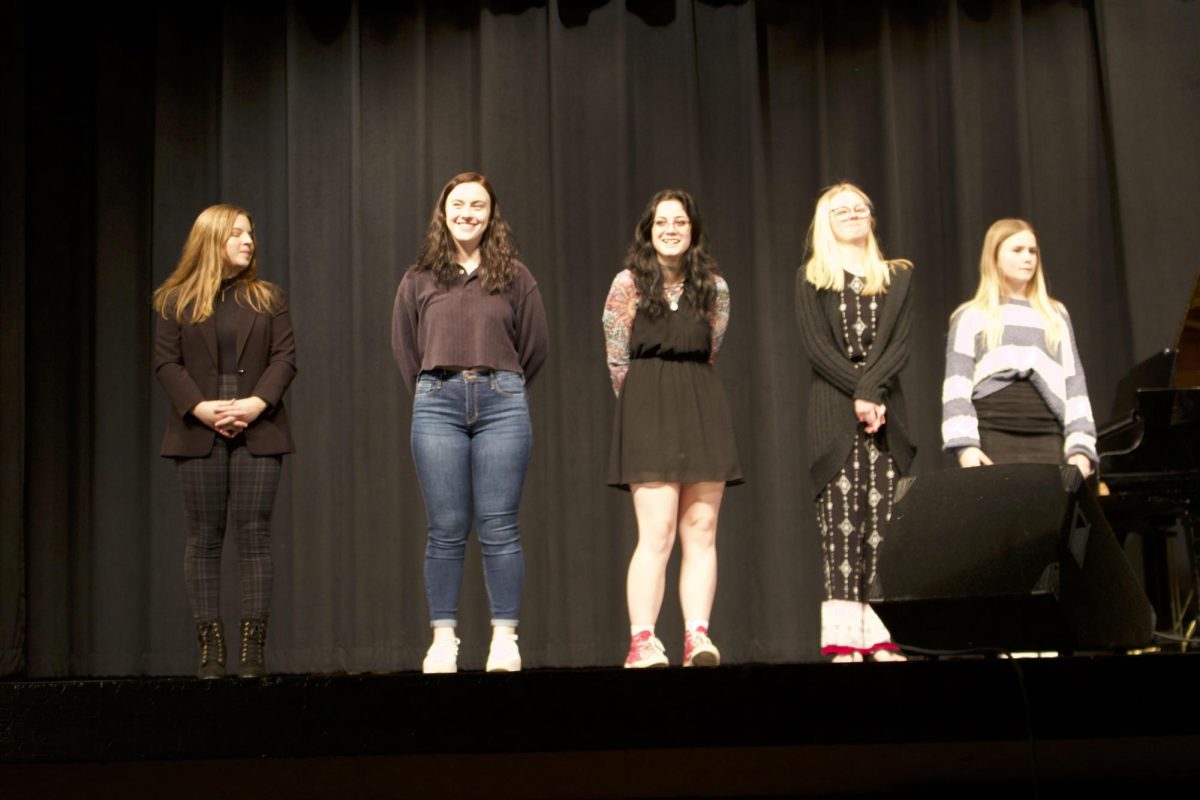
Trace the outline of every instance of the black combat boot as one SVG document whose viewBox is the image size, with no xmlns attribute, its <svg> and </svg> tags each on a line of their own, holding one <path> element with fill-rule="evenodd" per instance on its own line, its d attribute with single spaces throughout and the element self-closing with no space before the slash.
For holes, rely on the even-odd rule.
<svg viewBox="0 0 1200 800">
<path fill-rule="evenodd" d="M 262 677 L 266 674 L 265 665 L 265 642 L 267 634 L 267 624 L 265 619 L 244 619 L 242 623 L 241 632 L 240 664 L 238 670 L 238 676 L 244 678 L 255 678 Z"/>
<path fill-rule="evenodd" d="M 200 665 L 197 671 L 197 677 L 201 679 L 213 679 L 225 677 L 226 648 L 221 620 L 197 623 L 197 631 L 200 644 Z"/>
</svg>

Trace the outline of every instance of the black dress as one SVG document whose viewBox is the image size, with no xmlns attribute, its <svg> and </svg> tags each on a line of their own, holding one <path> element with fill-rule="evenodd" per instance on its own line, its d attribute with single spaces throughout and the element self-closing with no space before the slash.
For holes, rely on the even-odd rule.
<svg viewBox="0 0 1200 800">
<path fill-rule="evenodd" d="M 689 296 L 685 292 L 676 311 L 666 310 L 656 318 L 640 310 L 634 320 L 630 340 L 630 365 L 616 405 L 607 485 L 627 489 L 631 483 L 656 482 L 691 483 L 722 480 L 729 486 L 743 482 L 730 413 L 720 380 L 709 358 L 711 351 L 711 332 L 707 322 L 694 312 Z"/>
<path fill-rule="evenodd" d="M 897 472 L 884 431 L 867 435 L 864 424 L 858 424 L 852 446 L 834 480 L 820 492 L 815 503 L 822 542 L 825 600 L 822 605 L 822 652 L 827 655 L 894 648 L 885 627 L 866 603 L 866 594 L 876 570 L 878 552 L 891 516 Z M 847 273 L 839 307 L 842 326 L 841 346 L 847 359 L 857 368 L 862 369 L 875 338 L 887 294 L 862 295 L 862 281 Z"/>
</svg>

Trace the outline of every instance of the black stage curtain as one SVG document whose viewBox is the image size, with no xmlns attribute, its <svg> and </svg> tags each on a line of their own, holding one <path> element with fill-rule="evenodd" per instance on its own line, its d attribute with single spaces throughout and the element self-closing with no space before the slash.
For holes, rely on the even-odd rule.
<svg viewBox="0 0 1200 800">
<path fill-rule="evenodd" d="M 183 522 L 172 465 L 156 455 L 167 401 L 151 375 L 151 289 L 169 273 L 195 213 L 215 201 L 237 202 L 255 211 L 263 273 L 289 290 L 301 369 L 289 396 L 299 451 L 287 461 L 275 515 L 276 584 L 268 657 L 277 672 L 417 669 L 428 638 L 421 574 L 425 519 L 408 447 L 410 403 L 390 358 L 389 324 L 394 288 L 418 249 L 436 192 L 450 175 L 471 168 L 490 175 L 547 302 L 554 352 L 531 393 L 536 445 L 522 513 L 528 572 L 521 632 L 527 666 L 619 664 L 627 643 L 623 574 L 636 537 L 629 495 L 603 487 L 612 408 L 598 319 L 642 204 L 659 187 L 682 186 L 697 194 L 733 299 L 731 328 L 719 367 L 733 406 L 748 483 L 728 492 L 718 537 L 721 575 L 712 629 L 729 662 L 806 660 L 816 657 L 821 579 L 803 432 L 808 372 L 795 329 L 791 290 L 815 196 L 841 178 L 859 182 L 875 199 L 884 251 L 916 261 L 917 319 L 907 381 L 922 470 L 938 469 L 940 393 L 947 314 L 974 289 L 981 236 L 993 219 L 1018 214 L 1037 225 L 1052 291 L 1071 308 L 1098 418 L 1108 416 L 1115 382 L 1134 362 L 1173 342 L 1195 271 L 1200 231 L 1191 216 L 1200 196 L 1200 8 L 1197 3 L 980 0 L 905 2 L 491 2 L 478 3 L 282 2 L 181 5 L 138 15 L 19 2 L 4 5 L 0 54 L 0 256 L 3 264 L 0 426 L 0 673 L 32 676 L 182 674 L 194 669 L 194 637 L 182 584 Z M 464 668 L 482 667 L 488 615 L 477 551 L 471 551 L 461 625 Z M 682 629 L 672 587 L 659 626 L 674 652 Z M 236 582 L 227 558 L 225 619 L 236 620 Z"/>
</svg>

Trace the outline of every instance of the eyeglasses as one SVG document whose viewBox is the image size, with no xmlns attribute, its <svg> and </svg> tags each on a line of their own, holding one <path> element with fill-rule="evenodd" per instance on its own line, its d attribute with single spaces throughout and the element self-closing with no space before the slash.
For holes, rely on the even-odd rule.
<svg viewBox="0 0 1200 800">
<path fill-rule="evenodd" d="M 841 222 L 847 221 L 853 218 L 869 218 L 872 213 L 871 207 L 865 204 L 860 204 L 852 207 L 846 206 L 840 206 L 830 210 L 830 215 L 833 220 Z"/>
</svg>

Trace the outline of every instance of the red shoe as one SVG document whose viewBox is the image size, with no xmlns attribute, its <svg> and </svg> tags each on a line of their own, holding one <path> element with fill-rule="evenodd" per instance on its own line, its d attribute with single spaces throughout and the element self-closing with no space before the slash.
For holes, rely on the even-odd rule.
<svg viewBox="0 0 1200 800">
<path fill-rule="evenodd" d="M 625 668 L 665 667 L 669 664 L 662 642 L 649 631 L 642 631 L 631 638 L 630 649 L 624 664 Z"/>
<path fill-rule="evenodd" d="M 700 627 L 693 630 L 685 632 L 683 662 L 683 667 L 714 667 L 720 665 L 720 652 L 708 637 L 706 628 Z"/>
</svg>

